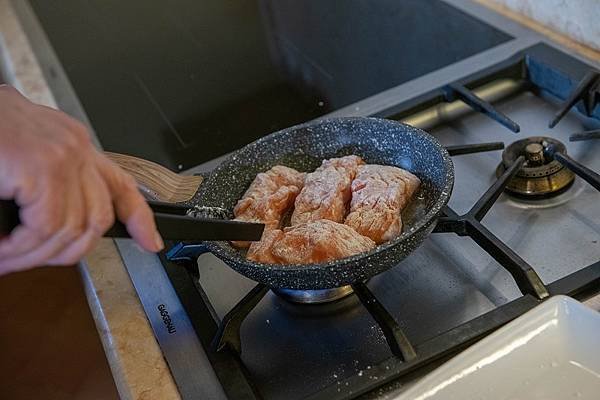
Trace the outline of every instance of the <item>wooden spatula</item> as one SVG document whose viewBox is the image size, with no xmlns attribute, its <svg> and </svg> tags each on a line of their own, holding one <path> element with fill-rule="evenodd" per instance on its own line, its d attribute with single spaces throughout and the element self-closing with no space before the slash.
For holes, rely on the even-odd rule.
<svg viewBox="0 0 600 400">
<path fill-rule="evenodd" d="M 169 203 L 179 203 L 191 200 L 198 190 L 203 180 L 202 176 L 187 176 L 178 174 L 154 162 L 123 154 L 109 152 L 105 152 L 106 156 L 134 177 L 140 189 L 149 200 L 154 200 Z"/>
</svg>

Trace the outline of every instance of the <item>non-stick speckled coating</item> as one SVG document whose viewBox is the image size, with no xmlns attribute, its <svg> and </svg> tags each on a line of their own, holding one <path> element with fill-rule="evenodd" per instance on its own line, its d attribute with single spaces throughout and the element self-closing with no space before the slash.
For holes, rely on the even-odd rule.
<svg viewBox="0 0 600 400">
<path fill-rule="evenodd" d="M 369 252 L 323 264 L 297 265 L 275 265 L 256 263 L 245 259 L 244 254 L 226 242 L 206 242 L 208 249 L 232 268 L 251 279 L 276 288 L 303 289 L 321 289 L 338 287 L 371 277 L 396 265 L 421 244 L 424 239 L 431 231 L 442 207 L 448 203 L 454 180 L 453 164 L 446 150 L 430 135 L 419 129 L 390 120 L 371 118 L 337 118 L 312 122 L 285 129 L 267 136 L 244 147 L 236 152 L 215 170 L 202 185 L 198 194 L 201 206 L 221 207 L 230 212 L 258 173 L 279 164 L 305 171 L 311 171 L 317 168 L 323 159 L 352 154 L 360 155 L 367 163 L 399 166 L 411 172 L 420 178 L 422 183 L 419 195 L 423 200 L 424 212 L 412 221 L 406 221 L 402 234 L 395 239 L 379 246 Z"/>
</svg>

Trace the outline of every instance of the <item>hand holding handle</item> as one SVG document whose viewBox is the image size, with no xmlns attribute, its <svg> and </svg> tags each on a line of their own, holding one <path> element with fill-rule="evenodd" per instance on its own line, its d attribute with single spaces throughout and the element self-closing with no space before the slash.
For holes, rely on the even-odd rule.
<svg viewBox="0 0 600 400">
<path fill-rule="evenodd" d="M 204 241 L 220 241 L 224 240 L 239 241 L 259 241 L 264 229 L 264 224 L 206 218 L 195 218 L 174 213 L 155 212 L 154 216 L 157 228 L 163 238 L 171 240 Z M 0 205 L 0 237 L 7 235 L 19 224 L 19 207 L 12 201 L 1 200 Z M 102 236 L 117 238 L 129 238 L 130 236 L 124 224 L 118 221 Z M 166 205 L 159 205 L 160 208 L 165 209 Z"/>
</svg>

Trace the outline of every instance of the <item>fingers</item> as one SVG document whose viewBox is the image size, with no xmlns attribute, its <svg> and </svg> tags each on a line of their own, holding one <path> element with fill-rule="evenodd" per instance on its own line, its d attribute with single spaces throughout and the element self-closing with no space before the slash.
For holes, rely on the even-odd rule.
<svg viewBox="0 0 600 400">
<path fill-rule="evenodd" d="M 128 233 L 145 249 L 150 251 L 157 252 L 164 248 L 164 244 L 156 228 L 153 214 L 150 208 L 141 194 L 138 190 L 134 179 L 109 160 L 104 155 L 97 153 L 96 158 L 99 171 L 107 185 L 112 197 L 115 210 L 118 219 L 126 225 Z"/>
<path fill-rule="evenodd" d="M 70 186 L 69 181 L 75 174 L 70 174 L 61 177 L 55 174 L 44 180 L 39 188 L 24 188 L 19 192 L 15 194 L 15 199 L 20 207 L 20 215 L 21 225 L 14 230 L 10 236 L 0 241 L 0 258 L 4 259 L 13 258 L 31 251 L 46 241 L 64 226 L 66 217 L 64 194 Z"/>
<path fill-rule="evenodd" d="M 115 214 L 127 227 L 129 233 L 141 246 L 150 251 L 160 251 L 164 245 L 156 230 L 153 214 L 137 188 L 132 178 L 94 149 L 85 126 L 59 111 L 33 104 L 10 88 L 0 86 L 0 95 L 3 105 L 0 112 L 0 199 L 14 199 L 20 208 L 21 225 L 14 229 L 8 237 L 0 237 L 0 271 L 15 270 L 46 264 L 71 264 L 81 258 L 113 223 Z"/>
<path fill-rule="evenodd" d="M 66 204 L 66 199 L 70 198 L 76 204 L 81 204 L 80 200 L 75 201 L 80 194 L 78 175 L 80 168 L 85 162 L 84 154 L 88 153 L 92 145 L 88 148 L 76 139 L 68 140 L 75 135 L 63 134 L 56 140 L 39 147 L 32 146 L 31 152 L 27 156 L 31 165 L 36 165 L 37 169 L 21 165 L 9 175 L 16 180 L 12 193 L 8 191 L 5 196 L 13 197 L 20 208 L 20 218 L 22 226 L 17 228 L 10 236 L 0 242 L 0 258 L 12 258 L 29 252 L 48 240 L 52 236 L 58 233 L 62 236 L 72 236 L 70 221 L 81 220 L 84 209 L 76 209 Z M 60 114 L 56 111 L 47 111 L 45 107 L 34 105 L 29 105 L 35 109 L 42 109 L 44 114 L 51 114 L 54 118 L 44 118 L 44 126 L 34 120 L 32 129 L 43 131 L 64 131 L 64 120 L 69 120 L 66 116 L 58 118 L 53 113 Z"/>
<path fill-rule="evenodd" d="M 165 246 L 156 230 L 153 214 L 142 196 L 138 191 L 132 178 L 98 153 L 92 152 L 88 163 L 66 172 L 62 179 L 50 179 L 56 187 L 40 189 L 38 194 L 29 196 L 30 203 L 21 202 L 21 225 L 14 230 L 9 237 L 0 240 L 0 270 L 18 270 L 40 265 L 67 265 L 75 263 L 89 251 L 103 234 L 114 222 L 115 211 L 120 220 L 126 224 L 129 233 L 142 247 L 150 251 L 159 251 Z"/>
<path fill-rule="evenodd" d="M 84 204 L 86 212 L 86 225 L 85 232 L 74 241 L 62 250 L 55 256 L 48 261 L 48 265 L 65 265 L 74 264 L 89 252 L 106 231 L 111 227 L 114 222 L 114 212 L 108 188 L 96 169 L 89 164 L 84 167 L 80 179 L 80 185 L 82 189 Z"/>
<path fill-rule="evenodd" d="M 0 263 L 0 271 L 7 272 L 21 270 L 43 265 L 48 265 L 47 260 L 51 259 L 56 254 L 62 250 L 65 246 L 65 242 L 64 235 L 60 234 L 56 234 L 36 248 L 29 252 L 10 259 L 3 259 Z"/>
<path fill-rule="evenodd" d="M 0 262 L 0 270 L 9 268 L 16 270 L 47 264 L 49 260 L 53 258 L 74 241 L 82 235 L 85 225 L 85 206 L 79 185 L 72 181 L 76 174 L 71 173 L 69 177 L 71 181 L 67 188 L 68 190 L 61 195 L 64 196 L 61 206 L 67 211 L 61 226 L 51 229 L 46 227 L 50 235 L 27 251 L 17 254 L 7 254 Z M 32 238 L 46 236 L 45 232 L 36 221 L 29 221 L 22 226 L 24 231 L 28 231 L 32 232 L 31 237 L 24 240 L 32 242 Z M 47 209 L 41 216 L 51 214 L 51 210 Z M 12 240 L 12 234 L 10 240 Z"/>
<path fill-rule="evenodd" d="M 112 190 L 105 181 L 105 177 L 97 169 L 96 154 L 85 126 L 62 112 L 34 104 L 9 87 L 0 86 L 0 159 L 0 199 L 14 199 L 19 207 L 21 224 L 6 237 L 0 237 L 0 273 L 49 263 L 56 264 L 75 262 L 86 252 L 112 223 L 114 217 L 113 202 L 120 204 L 119 198 L 124 198 L 124 205 L 119 205 L 120 216 L 126 219 L 133 235 L 148 249 L 158 249 L 159 240 L 150 240 L 155 231 L 153 218 L 146 205 L 134 197 L 135 187 L 130 181 L 115 179 L 121 175 L 128 177 L 115 166 L 106 167 L 107 172 L 114 168 L 112 179 L 117 183 Z"/>
</svg>

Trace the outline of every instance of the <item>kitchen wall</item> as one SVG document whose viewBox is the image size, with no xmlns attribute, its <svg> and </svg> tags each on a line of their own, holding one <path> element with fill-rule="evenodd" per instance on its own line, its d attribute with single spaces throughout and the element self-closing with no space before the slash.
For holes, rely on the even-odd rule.
<svg viewBox="0 0 600 400">
<path fill-rule="evenodd" d="M 539 22 L 547 27 L 571 37 L 573 39 L 593 48 L 600 50 L 600 0 L 492 0 L 490 1 L 504 6 L 518 13 L 522 14 Z"/>
</svg>

